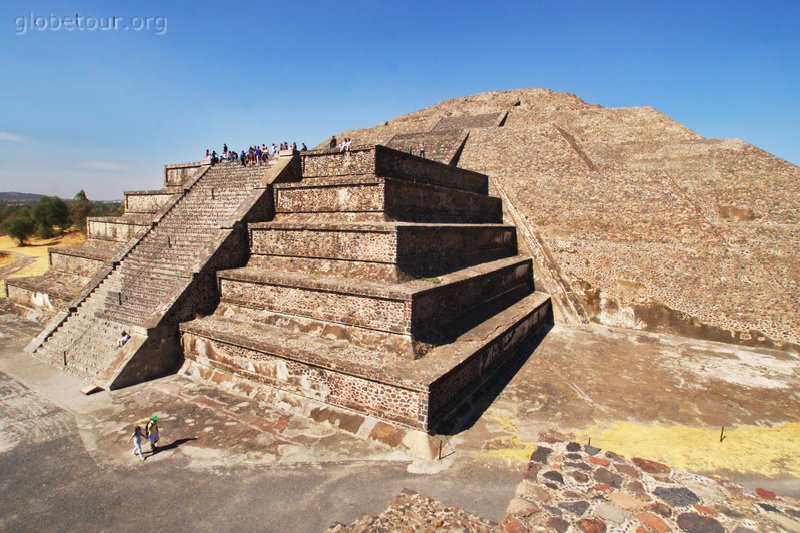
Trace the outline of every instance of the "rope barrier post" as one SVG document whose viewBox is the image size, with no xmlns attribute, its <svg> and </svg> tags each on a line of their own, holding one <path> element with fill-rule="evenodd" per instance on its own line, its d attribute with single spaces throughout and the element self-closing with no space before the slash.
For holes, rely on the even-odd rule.
<svg viewBox="0 0 800 533">
<path fill-rule="evenodd" d="M 719 442 L 721 443 L 726 438 L 724 434 L 724 431 L 725 427 L 723 426 L 722 425 L 721 429 Z"/>
<path fill-rule="evenodd" d="M 117 292 L 118 296 L 118 305 L 122 305 L 122 292 L 120 291 Z"/>
<path fill-rule="evenodd" d="M 67 357 L 66 359 L 67 354 L 67 350 L 65 350 L 62 352 L 63 360 L 63 365 L 66 366 L 67 366 Z"/>
</svg>

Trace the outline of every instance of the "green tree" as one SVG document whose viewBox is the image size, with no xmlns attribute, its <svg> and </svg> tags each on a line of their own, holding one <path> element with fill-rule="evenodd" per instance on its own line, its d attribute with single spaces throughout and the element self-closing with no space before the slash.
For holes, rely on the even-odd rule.
<svg viewBox="0 0 800 533">
<path fill-rule="evenodd" d="M 13 239 L 17 240 L 20 246 L 25 246 L 25 240 L 34 232 L 35 226 L 33 221 L 27 216 L 16 215 L 3 222 L 2 226 L 2 230 Z"/>
<path fill-rule="evenodd" d="M 90 214 L 93 208 L 93 204 L 87 197 L 84 191 L 80 190 L 75 196 L 70 206 L 70 218 L 71 224 L 79 229 L 84 234 L 86 234 L 86 219 Z"/>
<path fill-rule="evenodd" d="M 53 236 L 53 227 L 56 226 L 62 231 L 68 226 L 70 213 L 67 205 L 64 201 L 57 197 L 46 197 L 39 200 L 34 206 L 32 212 L 32 218 L 39 236 L 43 238 L 48 238 Z"/>
</svg>

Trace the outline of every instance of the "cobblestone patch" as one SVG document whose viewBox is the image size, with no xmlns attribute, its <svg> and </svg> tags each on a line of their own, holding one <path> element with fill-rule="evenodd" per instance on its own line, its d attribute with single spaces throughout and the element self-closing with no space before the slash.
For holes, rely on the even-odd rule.
<svg viewBox="0 0 800 533">
<path fill-rule="evenodd" d="M 546 437 L 537 444 L 500 527 L 501 531 L 519 533 L 538 531 L 623 532 L 645 533 L 650 532 L 683 531 L 693 533 L 705 532 L 746 531 L 773 532 L 800 530 L 800 500 L 778 496 L 773 492 L 762 489 L 751 490 L 721 478 L 709 478 L 674 469 L 656 461 L 635 457 L 630 460 L 615 453 L 573 442 L 561 442 Z"/>
</svg>

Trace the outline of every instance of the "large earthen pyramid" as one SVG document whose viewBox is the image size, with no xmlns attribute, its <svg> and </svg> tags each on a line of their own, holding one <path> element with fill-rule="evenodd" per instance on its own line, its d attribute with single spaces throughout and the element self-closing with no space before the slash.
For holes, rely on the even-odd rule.
<svg viewBox="0 0 800 533">
<path fill-rule="evenodd" d="M 541 89 L 524 89 L 501 92 L 489 92 L 448 100 L 370 128 L 344 132 L 336 136 L 354 138 L 354 144 L 375 143 L 416 152 L 422 143 L 429 157 L 490 175 L 491 193 L 504 198 L 504 207 L 533 255 L 540 282 L 553 297 L 556 319 L 670 333 L 733 343 L 797 350 L 800 343 L 800 267 L 796 251 L 800 236 L 800 168 L 738 139 L 706 139 L 650 107 L 608 108 L 584 102 L 578 96 Z"/>
</svg>

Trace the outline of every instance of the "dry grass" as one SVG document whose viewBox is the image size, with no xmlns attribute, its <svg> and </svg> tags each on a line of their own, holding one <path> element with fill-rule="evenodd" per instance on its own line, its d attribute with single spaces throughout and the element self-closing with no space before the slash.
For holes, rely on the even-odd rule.
<svg viewBox="0 0 800 533">
<path fill-rule="evenodd" d="M 48 268 L 47 254 L 50 247 L 55 246 L 80 245 L 85 241 L 85 237 L 78 231 L 72 230 L 63 235 L 49 239 L 41 239 L 37 237 L 31 237 L 26 246 L 18 246 L 16 242 L 6 235 L 0 235 L 0 251 L 10 251 L 36 258 L 33 263 L 9 276 L 9 278 L 37 276 L 45 273 Z M 0 261 L 0 267 L 12 265 L 17 259 L 12 256 L 4 256 Z"/>
</svg>

